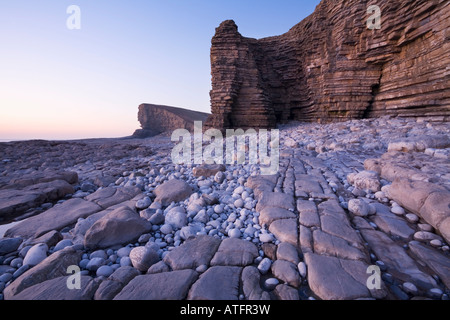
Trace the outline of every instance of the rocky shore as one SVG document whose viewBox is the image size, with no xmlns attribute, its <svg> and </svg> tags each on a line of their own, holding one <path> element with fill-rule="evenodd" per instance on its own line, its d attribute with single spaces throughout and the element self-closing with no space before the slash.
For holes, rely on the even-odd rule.
<svg viewBox="0 0 450 320">
<path fill-rule="evenodd" d="M 56 142 L 44 141 L 0 143 L 0 218 L 3 224 L 11 223 L 0 240 L 0 298 L 7 300 L 21 299 L 154 300 L 248 300 L 381 299 L 398 300 L 421 299 L 449 300 L 450 289 L 450 128 L 449 124 L 422 120 L 383 117 L 378 119 L 356 120 L 332 124 L 293 123 L 280 126 L 280 170 L 276 175 L 262 176 L 258 165 L 173 165 L 171 158 L 172 143 L 168 134 L 145 139 L 112 139 Z M 379 289 L 368 286 L 371 265 L 382 271 Z M 73 265 L 80 270 L 80 288 L 69 289 L 68 282 Z"/>
</svg>

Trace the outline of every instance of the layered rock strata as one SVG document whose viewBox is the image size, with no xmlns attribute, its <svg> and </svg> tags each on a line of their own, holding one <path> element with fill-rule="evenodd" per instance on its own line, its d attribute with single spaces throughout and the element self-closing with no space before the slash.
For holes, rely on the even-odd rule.
<svg viewBox="0 0 450 320">
<path fill-rule="evenodd" d="M 450 61 L 449 40 L 450 21 L 446 18 L 450 13 L 450 7 L 447 1 L 441 0 L 425 1 L 404 0 L 400 1 L 382 0 L 376 2 L 364 0 L 339 1 L 323 0 L 312 14 L 283 35 L 256 40 L 241 36 L 234 21 L 225 21 L 218 27 L 212 40 L 211 57 L 212 79 L 211 104 L 212 114 L 208 120 L 208 126 L 217 128 L 254 127 L 273 127 L 276 123 L 291 120 L 329 122 L 380 116 L 385 115 L 409 117 L 434 117 L 440 120 L 450 119 L 450 98 L 448 65 Z M 374 4 L 380 7 L 381 13 L 381 29 L 368 28 L 372 18 L 368 8 Z"/>
</svg>

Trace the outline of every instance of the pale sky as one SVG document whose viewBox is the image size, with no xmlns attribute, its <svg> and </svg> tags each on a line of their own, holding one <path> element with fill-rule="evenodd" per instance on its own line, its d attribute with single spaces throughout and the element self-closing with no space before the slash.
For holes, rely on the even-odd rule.
<svg viewBox="0 0 450 320">
<path fill-rule="evenodd" d="M 259 38 L 282 34 L 313 12 L 320 0 L 292 0 L 284 1 L 248 0 L 149 0 L 145 1 L 103 0 L 0 0 L 0 139 L 65 139 L 130 136 L 140 126 L 137 120 L 138 106 L 142 103 L 163 104 L 206 112 L 210 112 L 209 92 L 211 88 L 210 61 L 210 48 L 215 29 L 223 20 L 234 19 L 245 37 Z M 72 16 L 66 12 L 69 5 L 77 5 L 80 9 L 80 29 L 70 30 L 67 26 L 67 20 Z"/>
</svg>

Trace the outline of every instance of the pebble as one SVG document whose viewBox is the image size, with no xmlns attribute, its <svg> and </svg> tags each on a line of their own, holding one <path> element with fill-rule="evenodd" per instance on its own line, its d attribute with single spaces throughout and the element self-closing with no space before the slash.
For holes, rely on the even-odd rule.
<svg viewBox="0 0 450 320">
<path fill-rule="evenodd" d="M 128 257 L 132 249 L 131 247 L 124 247 L 117 250 L 117 256 L 121 258 L 124 257 Z"/>
<path fill-rule="evenodd" d="M 432 245 L 434 247 L 441 247 L 443 245 L 442 241 L 439 240 L 439 239 L 435 239 L 430 241 L 430 245 Z"/>
<path fill-rule="evenodd" d="M 214 207 L 214 212 L 218 214 L 219 214 L 223 213 L 224 209 L 224 206 L 222 205 L 217 205 L 215 206 Z"/>
<path fill-rule="evenodd" d="M 240 238 L 241 236 L 241 231 L 239 229 L 235 228 L 228 231 L 228 236 L 231 238 Z"/>
<path fill-rule="evenodd" d="M 434 228 L 430 225 L 428 224 L 419 224 L 417 225 L 420 230 L 423 231 L 432 232 Z"/>
<path fill-rule="evenodd" d="M 265 257 L 267 258 L 262 259 L 260 263 L 258 265 L 258 267 L 257 267 L 261 274 L 265 274 L 270 270 L 272 263 L 272 262 L 269 258 Z"/>
<path fill-rule="evenodd" d="M 105 265 L 100 267 L 99 267 L 96 272 L 96 274 L 98 277 L 103 276 L 107 278 L 108 277 L 114 272 L 114 269 L 110 266 Z"/>
<path fill-rule="evenodd" d="M 270 279 L 266 279 L 264 283 L 265 288 L 270 291 L 274 290 L 277 285 L 279 284 L 279 280 L 275 278 L 268 278 Z"/>
<path fill-rule="evenodd" d="M 132 264 L 131 259 L 127 256 L 125 256 L 120 259 L 120 265 L 121 267 L 126 266 L 132 266 Z"/>
<path fill-rule="evenodd" d="M 405 292 L 409 293 L 414 295 L 418 293 L 418 289 L 417 288 L 414 284 L 409 282 L 404 282 L 406 283 L 403 283 L 402 287 Z"/>
<path fill-rule="evenodd" d="M 33 246 L 27 253 L 23 261 L 23 264 L 26 265 L 35 266 L 44 260 L 47 256 L 48 246 L 45 244 L 41 243 Z"/>
<path fill-rule="evenodd" d="M 87 270 L 92 271 L 97 271 L 97 269 L 101 267 L 101 266 L 105 264 L 105 259 L 98 257 L 92 259 L 87 263 L 86 268 Z"/>
<path fill-rule="evenodd" d="M 244 205 L 244 200 L 241 198 L 237 199 L 234 203 L 234 206 L 237 208 L 242 208 Z"/>
<path fill-rule="evenodd" d="M 161 226 L 160 231 L 164 234 L 169 234 L 173 233 L 173 229 L 171 225 L 169 224 L 163 224 L 165 225 Z"/>
<path fill-rule="evenodd" d="M 406 216 L 405 216 L 408 222 L 413 223 L 417 223 L 419 221 L 419 217 L 417 215 L 410 213 L 411 214 L 406 214 Z"/>
<path fill-rule="evenodd" d="M 422 241 L 435 240 L 439 240 L 443 239 L 439 236 L 433 233 L 425 231 L 419 231 L 414 234 L 414 239 L 417 240 Z"/>
<path fill-rule="evenodd" d="M 307 267 L 305 263 L 304 262 L 300 262 L 299 261 L 298 266 L 299 273 L 302 278 L 306 278 L 307 272 Z"/>
<path fill-rule="evenodd" d="M 391 208 L 391 212 L 397 215 L 401 215 L 405 214 L 405 210 L 402 207 L 398 206 L 394 206 Z"/>
<path fill-rule="evenodd" d="M 19 257 L 14 259 L 10 262 L 10 266 L 14 268 L 20 268 L 23 264 L 23 259 Z"/>
<path fill-rule="evenodd" d="M 69 239 L 65 239 L 60 241 L 55 245 L 55 246 L 53 251 L 56 252 L 61 250 L 69 246 L 72 246 L 73 244 L 73 242 Z"/>
<path fill-rule="evenodd" d="M 101 258 L 105 260 L 109 257 L 108 256 L 107 253 L 103 250 L 98 250 L 93 252 L 89 255 L 89 259 L 97 258 Z"/>
<path fill-rule="evenodd" d="M 363 217 L 368 215 L 370 211 L 370 209 L 368 205 L 364 200 L 358 199 L 351 199 L 348 203 L 348 210 L 354 214 L 358 216 L 362 216 Z"/>
<path fill-rule="evenodd" d="M 5 273 L 1 275 L 0 278 L 0 282 L 2 282 L 6 283 L 12 279 L 13 278 L 13 274 L 9 273 Z"/>
<path fill-rule="evenodd" d="M 273 235 L 265 233 L 261 234 L 260 233 L 259 239 L 261 242 L 266 243 L 273 242 L 274 240 L 274 239 Z"/>
<path fill-rule="evenodd" d="M 196 268 L 196 272 L 200 273 L 204 273 L 208 268 L 208 266 L 203 264 L 204 265 L 201 265 Z"/>
<path fill-rule="evenodd" d="M 24 273 L 30 268 L 30 265 L 24 265 L 22 266 L 13 273 L 13 278 L 15 279 L 17 278 Z"/>
<path fill-rule="evenodd" d="M 225 172 L 220 171 L 216 173 L 214 177 L 214 181 L 220 184 L 224 181 L 226 177 L 224 173 Z"/>
<path fill-rule="evenodd" d="M 387 271 L 387 267 L 383 261 L 378 260 L 378 261 L 375 262 L 375 263 L 380 269 L 380 270 L 384 272 Z"/>
<path fill-rule="evenodd" d="M 148 208 L 152 203 L 151 199 L 148 197 L 144 197 L 146 198 L 137 201 L 136 204 L 136 208 L 140 210 L 143 210 Z"/>
<path fill-rule="evenodd" d="M 429 294 L 431 298 L 438 299 L 442 298 L 443 292 L 441 289 L 437 288 L 433 288 L 429 290 Z"/>
</svg>

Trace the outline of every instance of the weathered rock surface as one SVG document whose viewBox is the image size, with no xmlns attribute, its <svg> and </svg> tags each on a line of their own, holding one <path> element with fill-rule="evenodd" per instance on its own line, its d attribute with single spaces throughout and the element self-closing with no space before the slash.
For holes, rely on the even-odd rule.
<svg viewBox="0 0 450 320">
<path fill-rule="evenodd" d="M 129 243 L 139 238 L 139 236 L 151 230 L 151 224 L 146 220 L 141 218 L 138 213 L 128 207 L 121 207 L 107 214 L 92 225 L 87 231 L 85 235 L 84 242 L 85 247 L 91 249 L 112 247 L 117 245 Z"/>
<path fill-rule="evenodd" d="M 82 253 L 81 251 L 77 251 L 69 247 L 55 253 L 47 258 L 36 266 L 30 269 L 23 274 L 4 290 L 5 299 L 11 299 L 24 290 L 40 283 L 59 277 L 64 277 L 65 281 L 67 280 L 67 268 L 72 265 L 77 265 L 80 260 Z"/>
<path fill-rule="evenodd" d="M 203 265 L 208 265 L 216 252 L 221 242 L 220 240 L 213 237 L 205 236 L 199 236 L 194 239 L 190 239 L 181 246 L 173 250 L 162 259 L 174 270 L 193 269 Z"/>
<path fill-rule="evenodd" d="M 198 275 L 194 270 L 182 270 L 176 271 L 138 276 L 129 282 L 124 288 L 113 300 L 182 300 L 186 298 L 189 289 L 192 284 L 197 279 Z"/>
<path fill-rule="evenodd" d="M 450 287 L 450 259 L 437 251 L 420 243 L 416 241 L 409 242 L 409 247 L 413 253 L 415 255 L 423 262 L 433 270 L 440 278 L 444 284 L 448 287 Z"/>
<path fill-rule="evenodd" d="M 240 276 L 242 269 L 241 267 L 223 266 L 215 266 L 210 268 L 204 273 L 199 278 L 192 286 L 188 295 L 188 300 L 238 300 L 238 295 Z"/>
<path fill-rule="evenodd" d="M 26 186 L 20 189 L 6 189 L 0 190 L 0 221 L 7 221 L 24 213 L 28 209 L 37 207 L 46 202 L 58 200 L 69 194 L 74 194 L 74 189 L 66 180 L 53 180 L 55 181 L 43 182 Z M 26 184 L 24 181 L 22 184 Z"/>
<path fill-rule="evenodd" d="M 160 203 L 164 206 L 169 206 L 172 202 L 176 202 L 184 200 L 190 196 L 193 191 L 191 187 L 186 182 L 181 180 L 175 179 L 168 181 L 157 187 L 154 191 L 156 197 L 155 201 Z"/>
<path fill-rule="evenodd" d="M 244 268 L 242 272 L 243 292 L 245 296 L 248 300 L 270 300 L 270 296 L 267 292 L 263 291 L 260 285 L 260 273 L 257 268 L 250 266 Z"/>
<path fill-rule="evenodd" d="M 229 238 L 222 241 L 216 253 L 211 261 L 211 266 L 215 266 L 219 265 L 224 266 L 246 266 L 252 264 L 254 259 L 258 256 L 258 252 L 257 247 L 253 244 L 244 240 L 237 239 L 233 238 Z"/>
<path fill-rule="evenodd" d="M 211 103 L 212 114 L 208 119 L 208 125 L 215 128 L 258 127 L 272 127 L 278 122 L 293 119 L 305 121 L 337 121 L 386 115 L 411 117 L 434 116 L 448 119 L 450 112 L 448 108 L 448 76 L 445 71 L 449 58 L 447 35 L 449 8 L 444 0 L 428 1 L 393 1 L 383 0 L 376 3 L 381 11 L 381 29 L 370 29 L 368 25 L 371 13 L 366 13 L 370 5 L 356 0 L 335 2 L 326 0 L 320 3 L 312 14 L 283 35 L 256 40 L 244 37 L 240 34 L 234 21 L 225 21 L 218 27 L 212 40 L 211 57 L 212 80 Z"/>
<path fill-rule="evenodd" d="M 72 290 L 67 287 L 67 277 L 63 276 L 42 282 L 26 289 L 14 296 L 13 296 L 11 300 L 92 300 L 97 289 L 100 283 L 98 280 L 88 276 L 81 276 L 80 281 L 80 290 Z"/>
<path fill-rule="evenodd" d="M 79 218 L 84 218 L 102 209 L 98 204 L 81 199 L 72 199 L 52 208 L 37 216 L 32 217 L 14 226 L 5 233 L 6 236 L 38 237 L 52 230 L 59 230 L 69 225 L 76 223 Z"/>
</svg>

